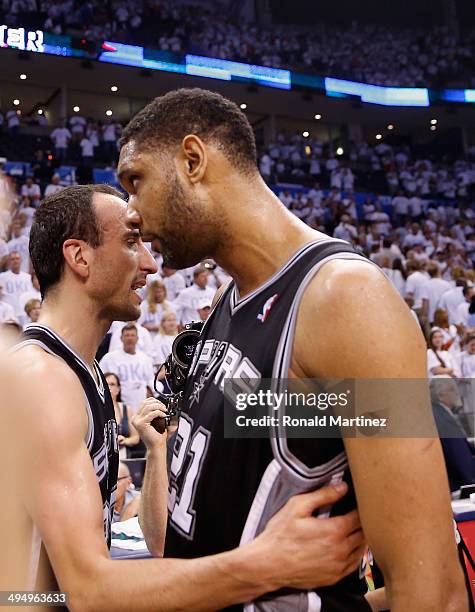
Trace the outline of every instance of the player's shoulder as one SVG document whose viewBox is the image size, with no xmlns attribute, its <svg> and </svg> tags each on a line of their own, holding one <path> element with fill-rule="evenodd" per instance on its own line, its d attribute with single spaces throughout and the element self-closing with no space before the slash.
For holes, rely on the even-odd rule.
<svg viewBox="0 0 475 612">
<path fill-rule="evenodd" d="M 334 306 L 338 309 L 339 303 L 334 300 L 341 299 L 345 300 L 354 297 L 355 293 L 362 299 L 369 299 L 384 288 L 391 291 L 391 284 L 380 268 L 372 262 L 362 257 L 348 259 L 336 257 L 325 263 L 311 281 L 306 292 L 306 296 L 319 302 L 326 301 L 334 302 Z"/>
<path fill-rule="evenodd" d="M 61 386 L 71 390 L 76 389 L 80 386 L 79 380 L 71 368 L 59 357 L 51 354 L 36 345 L 27 345 L 19 348 L 14 348 L 2 355 L 3 367 L 4 371 L 12 382 L 21 385 L 25 382 L 25 388 L 21 387 L 22 392 L 34 394 L 36 389 L 41 388 L 46 389 Z"/>
</svg>

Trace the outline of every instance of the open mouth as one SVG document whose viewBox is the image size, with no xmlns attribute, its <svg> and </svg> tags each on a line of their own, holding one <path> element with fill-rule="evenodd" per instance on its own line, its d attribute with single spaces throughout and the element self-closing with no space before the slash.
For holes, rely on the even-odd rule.
<svg viewBox="0 0 475 612">
<path fill-rule="evenodd" d="M 132 291 L 139 300 L 141 302 L 142 302 L 142 298 L 141 291 L 146 285 L 146 284 L 147 283 L 145 281 L 137 282 L 131 285 L 131 289 Z"/>
</svg>

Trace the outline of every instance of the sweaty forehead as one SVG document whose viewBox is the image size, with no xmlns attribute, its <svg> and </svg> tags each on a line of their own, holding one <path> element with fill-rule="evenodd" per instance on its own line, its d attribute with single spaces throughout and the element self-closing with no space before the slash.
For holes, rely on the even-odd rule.
<svg viewBox="0 0 475 612">
<path fill-rule="evenodd" d="M 153 151 L 151 147 L 147 147 L 142 143 L 138 144 L 136 140 L 131 140 L 122 147 L 120 151 L 119 160 L 117 169 L 119 177 L 124 172 L 134 171 L 138 167 L 145 165 L 151 161 L 150 157 L 153 157 Z"/>
<path fill-rule="evenodd" d="M 97 219 L 98 222 L 102 229 L 107 231 L 116 228 L 120 228 L 126 226 L 127 210 L 127 203 L 123 200 L 113 195 L 102 193 L 95 193 L 93 197 L 93 202 Z"/>
<path fill-rule="evenodd" d="M 128 176 L 138 174 L 149 174 L 150 172 L 159 173 L 169 162 L 169 156 L 167 153 L 168 149 L 158 146 L 154 146 L 152 142 L 144 143 L 138 143 L 133 139 L 121 147 L 117 169 L 118 176 L 121 181 Z"/>
</svg>

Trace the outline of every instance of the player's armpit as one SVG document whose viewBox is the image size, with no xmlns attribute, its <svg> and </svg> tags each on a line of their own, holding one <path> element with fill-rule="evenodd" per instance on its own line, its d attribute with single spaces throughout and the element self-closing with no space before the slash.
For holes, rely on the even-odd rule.
<svg viewBox="0 0 475 612">
<path fill-rule="evenodd" d="M 439 441 L 435 438 L 346 438 L 345 443 L 355 488 L 361 521 L 367 540 L 384 574 L 391 612 L 403 612 L 417 608 L 419 612 L 429 610 L 465 610 L 467 599 L 461 570 L 458 563 L 453 530 L 448 483 Z M 369 263 L 339 260 L 329 263 L 320 271 L 305 294 L 300 311 L 294 354 L 298 369 L 311 378 L 336 379 L 426 379 L 426 349 L 420 329 L 401 298 L 380 271 Z M 419 384 L 419 397 L 414 397 L 412 385 L 400 383 L 391 401 L 398 410 L 414 412 L 414 422 L 422 418 L 432 419 L 428 390 Z"/>
</svg>

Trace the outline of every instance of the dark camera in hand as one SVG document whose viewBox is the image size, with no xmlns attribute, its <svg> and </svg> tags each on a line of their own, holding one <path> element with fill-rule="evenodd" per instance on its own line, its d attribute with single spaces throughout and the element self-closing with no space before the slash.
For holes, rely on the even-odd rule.
<svg viewBox="0 0 475 612">
<path fill-rule="evenodd" d="M 166 427 L 170 425 L 171 419 L 180 412 L 184 389 L 187 377 L 193 358 L 203 325 L 203 322 L 195 322 L 185 325 L 184 330 L 177 335 L 172 346 L 172 351 L 157 373 L 155 380 L 155 390 L 158 397 L 165 405 L 167 410 L 167 415 L 166 419 L 154 419 L 151 424 L 159 433 L 163 433 Z M 157 390 L 157 377 L 163 367 L 165 370 L 165 379 L 172 392 L 171 394 L 165 394 Z"/>
</svg>

